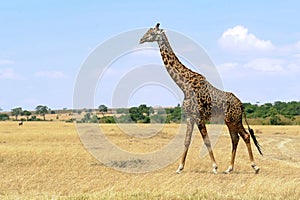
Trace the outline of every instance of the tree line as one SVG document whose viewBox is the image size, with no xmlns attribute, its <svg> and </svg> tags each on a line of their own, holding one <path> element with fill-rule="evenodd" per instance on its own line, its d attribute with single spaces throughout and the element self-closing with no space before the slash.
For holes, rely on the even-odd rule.
<svg viewBox="0 0 300 200">
<path fill-rule="evenodd" d="M 100 118 L 100 123 L 180 123 L 183 118 L 184 120 L 184 114 L 181 110 L 181 108 L 179 104 L 175 107 L 165 108 L 160 107 L 158 108 L 154 108 L 145 104 L 140 105 L 136 107 L 126 108 L 120 108 L 116 109 L 116 113 L 121 116 L 107 116 Z"/>
<path fill-rule="evenodd" d="M 300 102 L 295 101 L 289 102 L 285 102 L 277 101 L 272 104 L 273 103 L 266 103 L 262 105 L 253 104 L 249 103 L 244 103 L 244 109 L 248 117 L 253 118 L 264 118 L 273 116 L 277 115 L 281 115 L 291 119 L 295 117 L 300 115 Z"/>
<path fill-rule="evenodd" d="M 277 101 L 273 103 L 266 103 L 261 105 L 248 103 L 243 103 L 245 113 L 248 119 L 252 119 L 253 122 L 258 124 L 275 125 L 300 125 L 300 102 L 295 101 L 287 102 Z M 127 123 L 131 122 L 138 123 L 150 123 L 148 122 L 157 123 L 179 123 L 185 118 L 184 111 L 183 113 L 181 107 L 179 104 L 175 107 L 171 108 L 164 108 L 158 109 L 154 112 L 153 108 L 142 104 L 138 107 L 134 107 L 127 109 L 122 108 L 117 110 L 117 113 L 127 113 L 119 118 L 114 118 L 120 123 Z M 110 124 L 115 121 L 108 117 L 107 118 Z M 102 119 L 102 122 L 105 123 L 105 119 Z"/>
<path fill-rule="evenodd" d="M 295 101 L 287 102 L 286 102 L 277 101 L 272 104 L 273 103 L 266 103 L 262 105 L 246 103 L 244 103 L 244 109 L 248 118 L 253 119 L 261 119 L 261 124 L 280 125 L 293 125 L 295 124 L 300 125 L 299 116 L 300 118 L 300 102 Z"/>
<path fill-rule="evenodd" d="M 40 120 L 36 117 L 36 115 L 40 115 L 42 116 L 44 121 L 46 120 L 45 118 L 46 114 L 51 113 L 51 109 L 46 106 L 42 105 L 38 105 L 35 109 L 34 115 L 33 116 L 33 112 L 27 110 L 23 110 L 22 107 L 13 108 L 10 113 L 14 118 L 14 120 L 19 120 L 19 116 L 25 116 L 27 121 L 36 121 Z M 0 113 L 0 121 L 9 120 L 9 115 L 5 113 Z"/>
<path fill-rule="evenodd" d="M 107 115 L 108 107 L 104 105 L 100 105 L 96 110 L 100 114 L 94 113 L 95 109 L 74 110 L 69 112 L 81 114 L 83 110 L 84 114 L 81 119 L 70 118 L 67 122 L 90 123 L 180 123 L 185 117 L 184 113 L 181 108 L 180 104 L 174 107 L 166 108 L 155 108 L 142 104 L 138 106 L 127 108 L 120 108 L 114 109 L 114 114 Z M 296 124 L 300 125 L 300 102 L 295 101 L 287 102 L 277 101 L 273 103 L 266 103 L 261 105 L 248 103 L 243 104 L 246 115 L 248 119 L 252 120 L 253 123 L 260 124 L 281 125 Z M 36 115 L 41 115 L 45 121 L 46 114 L 56 114 L 51 109 L 44 105 L 40 105 L 36 107 L 34 112 L 23 110 L 21 107 L 13 108 L 9 114 L 14 117 L 14 120 L 18 120 L 20 116 L 25 117 L 27 121 L 31 121 L 42 120 L 36 117 Z M 0 120 L 9 120 L 9 115 L 5 113 L 0 113 Z M 211 123 L 217 123 L 216 121 Z"/>
<path fill-rule="evenodd" d="M 95 116 L 91 119 L 92 122 L 109 123 L 175 123 L 180 123 L 185 117 L 185 115 L 181 108 L 179 104 L 177 106 L 170 108 L 155 108 L 143 104 L 137 107 L 126 108 L 122 108 L 116 109 L 116 113 L 120 115 L 119 117 L 113 116 L 104 116 L 102 109 L 103 117 L 99 118 Z M 245 113 L 247 117 L 251 122 L 255 124 L 270 125 L 300 125 L 300 102 L 295 101 L 287 102 L 277 101 L 273 103 L 266 103 L 261 105 L 248 103 L 243 104 Z M 223 120 L 217 121 L 207 123 L 223 123 Z M 106 107 L 103 105 L 98 107 L 100 111 L 100 107 Z"/>
</svg>

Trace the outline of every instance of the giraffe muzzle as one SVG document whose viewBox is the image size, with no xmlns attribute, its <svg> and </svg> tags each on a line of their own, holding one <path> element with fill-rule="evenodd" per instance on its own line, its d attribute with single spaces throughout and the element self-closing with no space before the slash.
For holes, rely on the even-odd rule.
<svg viewBox="0 0 300 200">
<path fill-rule="evenodd" d="M 145 40 L 141 39 L 140 38 L 139 44 L 141 44 L 145 42 Z"/>
</svg>

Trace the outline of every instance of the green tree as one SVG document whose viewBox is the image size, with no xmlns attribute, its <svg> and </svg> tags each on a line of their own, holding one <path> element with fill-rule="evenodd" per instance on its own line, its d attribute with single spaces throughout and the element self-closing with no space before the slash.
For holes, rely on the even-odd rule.
<svg viewBox="0 0 300 200">
<path fill-rule="evenodd" d="M 36 114 L 42 115 L 43 117 L 44 122 L 46 120 L 45 115 L 48 114 L 50 109 L 46 106 L 42 105 L 38 105 L 35 109 L 36 110 Z"/>
<path fill-rule="evenodd" d="M 0 113 L 0 121 L 5 121 L 9 119 L 9 115 Z"/>
<path fill-rule="evenodd" d="M 243 103 L 244 110 L 248 118 L 249 117 L 256 117 L 255 114 L 256 116 L 257 109 L 257 105 L 255 105 L 257 104 L 253 105 L 250 103 Z"/>
<path fill-rule="evenodd" d="M 148 107 L 144 104 L 142 104 L 138 107 L 132 107 L 129 109 L 129 113 L 132 120 L 132 121 L 142 123 L 149 123 L 150 121 L 150 117 L 149 117 L 152 112 L 153 112 L 153 108 L 152 107 Z"/>
<path fill-rule="evenodd" d="M 152 115 L 150 118 L 151 122 L 154 123 L 165 123 L 166 119 L 166 117 L 163 117 L 165 116 L 158 114 L 154 114 L 156 115 Z"/>
<path fill-rule="evenodd" d="M 102 123 L 115 123 L 115 120 L 113 116 L 103 116 L 105 117 L 100 118 L 99 122 Z"/>
<path fill-rule="evenodd" d="M 11 111 L 11 115 L 14 116 L 15 116 L 15 120 L 18 120 L 18 116 L 21 115 L 22 111 L 22 108 L 20 107 L 16 107 L 18 108 L 13 108 Z"/>
<path fill-rule="evenodd" d="M 280 125 L 281 120 L 279 116 L 275 115 L 274 115 L 272 116 L 271 116 L 270 120 L 270 124 L 273 125 Z"/>
<path fill-rule="evenodd" d="M 117 118 L 117 123 L 133 123 L 132 119 L 130 115 L 131 114 L 127 114 L 125 115 L 121 115 L 121 116 Z"/>
<path fill-rule="evenodd" d="M 141 119 L 143 118 L 143 116 L 139 111 L 138 107 L 131 107 L 129 110 L 130 118 L 131 116 L 132 121 L 136 122 Z"/>
<path fill-rule="evenodd" d="M 268 110 L 268 116 L 274 116 L 278 114 L 279 113 L 277 109 L 273 106 L 269 108 L 271 109 Z"/>
<path fill-rule="evenodd" d="M 91 113 L 86 113 L 84 116 L 84 117 L 81 121 L 85 123 L 88 123 L 91 119 Z"/>
<path fill-rule="evenodd" d="M 28 122 L 29 117 L 32 113 L 30 111 L 26 110 L 25 109 L 22 113 L 22 115 L 25 115 L 27 119 Z"/>
<path fill-rule="evenodd" d="M 98 108 L 99 112 L 103 115 L 104 118 L 104 112 L 105 114 L 108 110 L 108 107 L 104 105 L 100 105 Z"/>
<path fill-rule="evenodd" d="M 117 114 L 127 114 L 128 112 L 128 108 L 117 108 L 116 111 Z"/>
<path fill-rule="evenodd" d="M 167 117 L 166 122 L 168 123 L 172 122 L 177 123 L 181 121 L 181 118 L 184 118 L 184 113 L 182 113 L 182 110 L 179 104 L 176 107 L 172 108 L 167 108 L 166 111 Z"/>
<path fill-rule="evenodd" d="M 92 116 L 89 122 L 92 123 L 98 123 L 99 121 L 99 119 L 96 114 Z"/>
<path fill-rule="evenodd" d="M 285 113 L 281 113 L 284 115 L 288 117 L 299 115 L 300 115 L 300 102 L 293 101 L 288 103 L 287 104 L 286 108 Z"/>
</svg>

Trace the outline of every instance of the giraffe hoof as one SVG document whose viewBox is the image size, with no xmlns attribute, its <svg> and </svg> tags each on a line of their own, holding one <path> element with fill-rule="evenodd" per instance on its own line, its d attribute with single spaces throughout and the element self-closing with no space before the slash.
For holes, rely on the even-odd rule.
<svg viewBox="0 0 300 200">
<path fill-rule="evenodd" d="M 183 168 L 184 168 L 182 164 L 180 164 L 180 165 L 176 171 L 177 174 L 180 174 L 182 172 Z"/>
<path fill-rule="evenodd" d="M 214 173 L 212 174 L 218 174 L 217 168 L 213 168 L 212 172 Z"/>
<path fill-rule="evenodd" d="M 255 170 L 255 174 L 258 174 L 260 170 L 260 168 L 259 168 Z"/>
<path fill-rule="evenodd" d="M 251 165 L 254 170 L 255 170 L 255 174 L 258 174 L 260 170 L 260 168 L 254 164 L 252 165 Z"/>
<path fill-rule="evenodd" d="M 231 166 L 229 167 L 228 168 L 224 173 L 225 174 L 229 174 L 233 171 L 233 167 Z"/>
<path fill-rule="evenodd" d="M 227 170 L 222 173 L 226 174 L 231 174 L 232 171 L 229 171 Z"/>
<path fill-rule="evenodd" d="M 213 164 L 213 171 L 212 169 L 213 174 L 217 174 L 218 173 L 217 168 L 218 170 L 218 166 L 215 164 Z"/>
</svg>

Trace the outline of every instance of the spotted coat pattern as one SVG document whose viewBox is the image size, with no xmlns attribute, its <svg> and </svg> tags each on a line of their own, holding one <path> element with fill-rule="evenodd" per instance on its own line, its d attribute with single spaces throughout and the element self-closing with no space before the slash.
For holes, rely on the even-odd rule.
<svg viewBox="0 0 300 200">
<path fill-rule="evenodd" d="M 184 93 L 184 97 L 183 108 L 188 116 L 192 117 L 195 120 L 206 121 L 210 121 L 211 118 L 218 117 L 222 116 L 227 123 L 232 123 L 241 122 L 242 118 L 243 106 L 241 102 L 234 94 L 230 92 L 226 92 L 218 89 L 208 82 L 204 76 L 189 69 L 182 64 L 176 56 L 170 46 L 165 33 L 162 33 L 162 41 L 159 41 L 160 50 L 162 58 L 168 72 L 172 78 L 181 89 Z"/>
<path fill-rule="evenodd" d="M 252 166 L 257 173 L 260 169 L 254 163 L 253 157 L 250 144 L 250 139 L 249 135 L 245 130 L 242 123 L 243 109 L 242 103 L 233 93 L 220 90 L 216 88 L 206 80 L 204 76 L 185 67 L 176 56 L 169 43 L 166 35 L 163 29 L 159 29 L 159 23 L 153 28 L 149 29 L 140 40 L 140 43 L 149 42 L 157 42 L 159 46 L 162 59 L 169 74 L 184 94 L 184 100 L 182 105 L 187 117 L 187 128 L 185 142 L 185 149 L 183 154 L 181 163 L 177 171 L 179 173 L 184 167 L 186 157 L 190 143 L 194 124 L 196 123 L 200 131 L 211 158 L 213 165 L 213 172 L 217 173 L 217 165 L 212 150 L 209 138 L 206 130 L 205 123 L 216 117 L 222 118 L 228 127 L 232 141 L 232 153 L 231 164 L 226 172 L 232 172 L 233 168 L 237 145 L 239 140 L 239 134 L 246 143 L 250 159 Z"/>
</svg>

